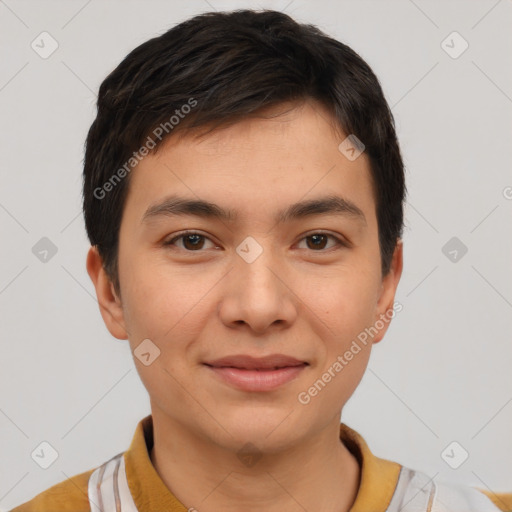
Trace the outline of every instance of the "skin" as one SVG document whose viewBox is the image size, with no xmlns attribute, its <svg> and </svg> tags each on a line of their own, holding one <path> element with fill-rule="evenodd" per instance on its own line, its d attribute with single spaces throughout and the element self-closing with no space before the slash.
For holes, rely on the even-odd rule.
<svg viewBox="0 0 512 512">
<path fill-rule="evenodd" d="M 95 247 L 88 252 L 87 269 L 95 287 L 105 325 L 116 339 L 128 339 L 132 352 L 147 337 L 162 351 L 149 367 L 134 357 L 137 370 L 149 394 L 154 425 L 154 447 L 150 454 L 157 473 L 182 503 L 201 512 L 226 511 L 348 511 L 356 498 L 360 477 L 359 464 L 338 437 L 341 410 L 358 385 L 367 366 L 372 344 L 382 340 L 390 322 L 305 406 L 296 399 L 299 393 L 307 390 L 349 347 L 356 336 L 392 309 L 402 270 L 402 242 L 397 243 L 389 274 L 382 276 L 375 202 L 368 158 L 365 154 L 351 162 L 337 148 L 346 135 L 339 134 L 325 108 L 312 100 L 289 106 L 278 118 L 248 118 L 198 139 L 189 135 L 169 138 L 159 150 L 143 159 L 133 172 L 120 230 L 119 255 L 120 298 L 116 295 Z M 294 380 L 271 392 L 245 392 L 226 385 L 202 362 L 234 354 L 266 355 L 275 353 L 285 354 L 310 363 Z M 170 194 L 206 200 L 238 212 L 239 218 L 233 223 L 190 216 L 153 218 L 150 224 L 141 222 L 146 208 Z M 331 212 L 278 225 L 274 221 L 275 212 L 295 202 L 335 193 L 353 202 L 364 212 L 366 222 Z M 254 237 L 264 251 L 254 262 L 248 263 L 234 250 L 248 236 Z M 252 467 L 245 466 L 236 455 L 248 441 L 257 447 L 260 458 Z M 197 249 L 183 237 L 167 248 L 163 243 L 188 228 L 205 236 Z M 320 230 L 349 242 L 345 247 L 330 238 L 322 239 L 318 249 L 309 237 Z"/>
</svg>

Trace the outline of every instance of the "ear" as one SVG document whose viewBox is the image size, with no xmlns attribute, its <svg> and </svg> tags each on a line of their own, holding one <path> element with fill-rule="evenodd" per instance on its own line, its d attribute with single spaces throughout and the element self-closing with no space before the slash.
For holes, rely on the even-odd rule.
<svg viewBox="0 0 512 512">
<path fill-rule="evenodd" d="M 91 246 L 88 252 L 86 263 L 86 267 L 89 275 L 95 287 L 98 302 L 103 320 L 108 330 L 115 338 L 123 340 L 128 338 L 121 301 L 115 293 L 113 284 L 104 269 L 102 259 L 97 250 L 97 246 Z"/>
<path fill-rule="evenodd" d="M 373 338 L 372 342 L 377 343 L 382 340 L 387 330 L 396 311 L 402 310 L 393 307 L 396 290 L 402 274 L 403 264 L 403 241 L 399 239 L 395 248 L 392 259 L 389 272 L 382 280 L 381 290 L 377 304 L 376 313 L 374 320 L 374 325 L 385 324 Z"/>
</svg>

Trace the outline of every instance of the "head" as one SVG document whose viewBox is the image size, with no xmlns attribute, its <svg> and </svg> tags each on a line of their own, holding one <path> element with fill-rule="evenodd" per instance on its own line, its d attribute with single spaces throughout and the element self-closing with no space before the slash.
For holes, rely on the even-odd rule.
<svg viewBox="0 0 512 512">
<path fill-rule="evenodd" d="M 299 24 L 283 13 L 272 11 L 237 11 L 200 14 L 134 49 L 105 80 L 99 89 L 98 112 L 86 140 L 83 202 L 86 227 L 91 244 L 87 265 L 107 328 L 115 338 L 128 339 L 133 352 L 149 339 L 150 365 L 135 357 L 135 364 L 150 396 L 153 411 L 219 444 L 237 449 L 249 439 L 272 451 L 323 427 L 339 414 L 364 374 L 372 344 L 381 340 L 394 313 L 394 297 L 402 269 L 403 204 L 405 197 L 404 171 L 392 115 L 373 71 L 353 50 L 310 25 Z M 258 357 L 280 353 L 306 363 L 294 379 L 269 392 L 243 391 L 223 382 L 207 363 L 226 356 L 244 354 Z M 274 428 L 293 408 L 294 412 L 278 429 Z M 308 391 L 317 381 L 317 391 Z"/>
</svg>

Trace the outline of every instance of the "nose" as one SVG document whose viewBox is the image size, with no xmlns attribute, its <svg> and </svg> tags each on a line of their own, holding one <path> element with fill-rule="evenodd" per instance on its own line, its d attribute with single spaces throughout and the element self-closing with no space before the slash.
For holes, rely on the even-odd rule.
<svg viewBox="0 0 512 512">
<path fill-rule="evenodd" d="M 253 261 L 237 254 L 234 259 L 234 267 L 225 278 L 223 294 L 219 308 L 220 318 L 226 326 L 247 329 L 254 334 L 264 334 L 271 330 L 279 330 L 291 326 L 297 317 L 298 299 L 293 292 L 293 285 L 290 271 L 286 269 L 285 262 L 279 261 L 277 257 L 269 247 L 263 248 L 261 254 Z"/>
</svg>

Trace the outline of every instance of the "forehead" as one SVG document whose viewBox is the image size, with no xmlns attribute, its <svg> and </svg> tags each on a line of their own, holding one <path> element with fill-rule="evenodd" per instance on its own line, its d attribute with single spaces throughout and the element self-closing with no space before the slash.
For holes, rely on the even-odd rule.
<svg viewBox="0 0 512 512">
<path fill-rule="evenodd" d="M 155 209 L 170 195 L 217 204 L 228 210 L 231 217 L 239 219 L 267 215 L 274 220 L 291 212 L 286 207 L 299 202 L 329 196 L 344 199 L 347 212 L 351 205 L 368 217 L 375 211 L 373 187 L 368 158 L 363 154 L 352 162 L 338 147 L 347 136 L 337 130 L 329 113 L 317 102 L 306 102 L 299 107 L 286 105 L 263 112 L 261 117 L 251 117 L 201 136 L 195 134 L 169 138 L 161 145 L 156 153 L 146 156 L 131 173 L 129 193 L 125 208 L 135 209 L 139 223 L 146 217 L 148 210 Z"/>
</svg>

